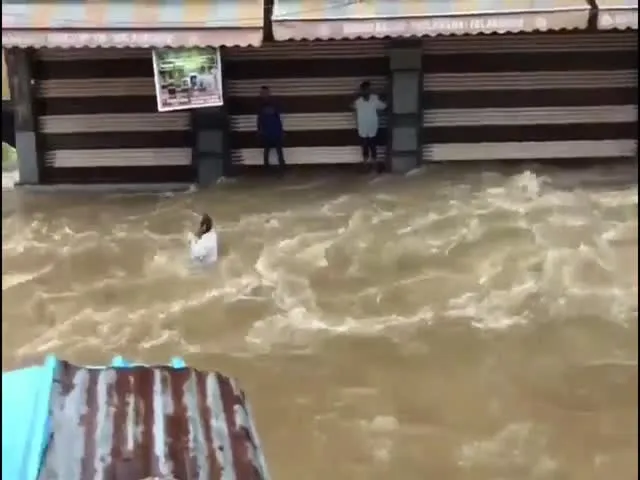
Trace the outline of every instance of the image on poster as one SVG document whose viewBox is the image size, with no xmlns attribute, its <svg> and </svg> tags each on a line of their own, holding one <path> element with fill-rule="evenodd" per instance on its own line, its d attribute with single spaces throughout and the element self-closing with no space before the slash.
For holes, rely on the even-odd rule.
<svg viewBox="0 0 640 480">
<path fill-rule="evenodd" d="M 219 49 L 211 47 L 202 48 L 198 47 L 191 48 L 170 48 L 154 50 L 153 55 L 154 76 L 158 109 L 160 111 L 170 111 L 196 108 L 222 106 L 223 102 L 222 85 L 222 75 Z"/>
</svg>

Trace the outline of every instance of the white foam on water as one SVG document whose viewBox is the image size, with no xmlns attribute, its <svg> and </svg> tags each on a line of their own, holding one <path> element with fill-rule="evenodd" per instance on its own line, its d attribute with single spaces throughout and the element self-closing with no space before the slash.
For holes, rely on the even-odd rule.
<svg viewBox="0 0 640 480">
<path fill-rule="evenodd" d="M 596 476 L 620 478 L 637 466 L 635 421 L 637 416 L 637 186 L 607 173 L 605 186 L 597 178 L 602 172 L 524 172 L 518 175 L 448 173 L 446 169 L 427 168 L 404 177 L 391 176 L 350 182 L 278 180 L 275 185 L 239 180 L 211 191 L 171 196 L 119 196 L 66 201 L 43 196 L 19 205 L 3 218 L 3 354 L 5 361 L 53 352 L 77 362 L 103 361 L 116 354 L 148 362 L 183 354 L 191 364 L 237 373 L 263 406 L 278 415 L 265 424 L 265 436 L 282 440 L 284 451 L 295 451 L 311 470 L 335 451 L 368 477 L 410 478 L 430 469 L 439 477 L 545 479 L 596 471 Z M 211 212 L 221 233 L 222 259 L 212 270 L 194 272 L 189 266 L 185 232 L 194 228 L 201 211 Z M 272 462 L 286 478 L 289 456 L 276 454 Z M 334 476 L 346 479 L 355 471 L 349 463 Z M 425 462 L 422 450 L 434 452 Z"/>
<path fill-rule="evenodd" d="M 489 468 L 494 472 L 503 472 L 507 475 L 517 471 L 523 478 L 534 479 L 546 479 L 557 473 L 558 463 L 548 451 L 545 432 L 540 428 L 526 422 L 511 423 L 491 437 L 469 442 L 460 447 L 458 454 L 458 463 L 463 469 L 484 468 Z"/>
<path fill-rule="evenodd" d="M 372 460 L 379 464 L 387 464 L 392 457 L 398 434 L 400 427 L 400 423 L 394 416 L 386 415 L 378 415 L 369 421 L 361 421 L 360 426 L 363 436 L 363 440 L 368 450 L 371 452 Z"/>
<path fill-rule="evenodd" d="M 135 200 L 135 208 L 100 206 L 104 229 L 91 231 L 76 210 L 53 210 L 53 216 L 16 216 L 3 219 L 3 256 L 14 271 L 3 270 L 3 288 L 17 292 L 37 288 L 58 324 L 19 349 L 24 353 L 83 341 L 69 332 L 93 319 L 120 326 L 109 345 L 114 348 L 131 340 L 145 348 L 154 348 L 167 341 L 198 351 L 200 339 L 184 337 L 180 327 L 181 317 L 206 306 L 223 326 L 236 322 L 223 312 L 244 300 L 269 305 L 239 333 L 250 351 L 262 351 L 289 345 L 307 349 L 326 336 L 386 336 L 393 339 L 442 322 L 461 322 L 477 329 L 504 330 L 547 318 L 560 319 L 587 313 L 628 328 L 637 312 L 637 186 L 612 189 L 583 187 L 594 179 L 586 173 L 572 183 L 568 177 L 527 172 L 509 177 L 493 174 L 447 179 L 431 179 L 432 171 L 419 170 L 403 183 L 392 179 L 330 195 L 309 196 L 330 184 L 324 180 L 273 187 L 291 199 L 265 208 L 224 217 L 225 190 L 216 193 L 220 232 L 225 254 L 213 272 L 194 272 L 188 261 L 184 233 L 197 219 L 196 212 L 210 210 L 198 192 L 166 198 L 149 196 Z M 86 309 L 104 293 L 114 297 L 115 308 Z M 236 195 L 241 184 L 235 183 L 228 194 Z M 74 297 L 78 303 L 75 313 L 69 303 Z M 125 197 L 114 197 L 113 202 L 126 202 Z M 43 268 L 40 255 L 49 259 Z M 147 328 L 155 317 L 157 327 Z"/>
</svg>

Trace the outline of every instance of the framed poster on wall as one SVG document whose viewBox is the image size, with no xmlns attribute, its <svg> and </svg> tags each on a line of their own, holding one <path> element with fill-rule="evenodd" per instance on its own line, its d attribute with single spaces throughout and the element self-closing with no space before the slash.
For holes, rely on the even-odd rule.
<svg viewBox="0 0 640 480">
<path fill-rule="evenodd" d="M 162 112 L 207 107 L 214 107 L 223 105 L 222 74 L 219 48 L 210 47 L 191 47 L 189 48 L 170 48 L 154 50 L 153 55 L 154 78 L 158 110 Z"/>
</svg>

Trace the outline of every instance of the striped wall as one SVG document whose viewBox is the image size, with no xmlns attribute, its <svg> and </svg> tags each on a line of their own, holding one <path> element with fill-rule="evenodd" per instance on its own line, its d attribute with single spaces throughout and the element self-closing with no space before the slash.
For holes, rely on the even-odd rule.
<svg viewBox="0 0 640 480">
<path fill-rule="evenodd" d="M 423 156 L 426 161 L 503 160 L 507 161 L 582 160 L 603 161 L 635 155 L 637 134 L 637 32 L 549 33 L 462 37 L 437 37 L 424 40 Z M 284 114 L 287 161 L 292 164 L 355 163 L 361 161 L 353 115 L 349 108 L 359 84 L 364 79 L 370 79 L 378 92 L 388 88 L 387 40 L 342 41 L 282 43 L 259 48 L 225 50 L 226 97 L 232 124 L 231 142 L 233 161 L 247 165 L 260 165 L 262 158 L 255 126 L 259 87 L 268 84 Z M 382 128 L 379 140 L 380 145 L 386 142 L 386 130 Z"/>
<path fill-rule="evenodd" d="M 36 107 L 40 134 L 39 147 L 42 152 L 43 181 L 49 183 L 185 182 L 195 180 L 195 171 L 192 165 L 190 115 L 188 111 L 158 113 L 155 99 L 151 53 L 144 49 L 39 49 L 34 64 L 34 76 L 36 80 Z"/>
<path fill-rule="evenodd" d="M 370 80 L 375 91 L 386 90 L 389 75 L 385 41 L 370 40 L 280 43 L 257 48 L 225 49 L 223 54 L 226 85 L 226 98 L 232 126 L 231 143 L 233 162 L 248 165 L 261 165 L 263 160 L 256 132 L 256 116 L 260 86 L 267 85 L 282 111 L 285 130 L 286 159 L 289 164 L 358 163 L 361 159 L 354 117 L 350 109 L 360 83 L 365 80 Z M 385 143 L 386 133 L 383 127 L 378 142 Z"/>
<path fill-rule="evenodd" d="M 637 32 L 599 32 L 429 38 L 424 41 L 423 156 L 428 161 L 482 160 L 604 160 L 634 156 L 637 140 Z M 43 153 L 43 181 L 53 183 L 90 182 L 177 182 L 194 180 L 190 112 L 157 113 L 150 52 L 142 49 L 39 50 L 34 63 L 40 148 Z M 370 80 L 377 91 L 388 90 L 389 64 L 386 54 L 387 39 L 315 42 L 284 42 L 257 48 L 230 48 L 223 50 L 226 102 L 232 127 L 229 141 L 234 163 L 260 166 L 263 157 L 256 133 L 259 86 L 269 85 L 284 114 L 286 155 L 289 164 L 358 163 L 360 156 L 354 118 L 349 108 L 361 81 Z M 387 142 L 384 118 L 378 143 Z"/>
<path fill-rule="evenodd" d="M 638 32 L 598 32 L 587 34 L 545 34 L 433 38 L 424 40 L 423 158 L 434 161 L 496 160 L 540 161 L 549 160 L 586 161 L 604 161 L 635 156 L 637 140 L 637 46 Z"/>
</svg>

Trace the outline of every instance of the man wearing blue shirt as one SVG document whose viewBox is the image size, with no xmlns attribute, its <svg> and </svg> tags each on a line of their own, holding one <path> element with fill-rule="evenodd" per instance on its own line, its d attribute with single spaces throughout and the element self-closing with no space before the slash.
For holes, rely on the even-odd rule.
<svg viewBox="0 0 640 480">
<path fill-rule="evenodd" d="M 273 101 L 271 97 L 268 86 L 262 86 L 260 93 L 260 106 L 257 117 L 257 130 L 263 149 L 263 159 L 265 167 L 269 168 L 269 158 L 271 150 L 275 149 L 277 156 L 279 165 L 281 169 L 285 169 L 285 161 L 283 151 L 283 126 L 280 113 Z"/>
</svg>

